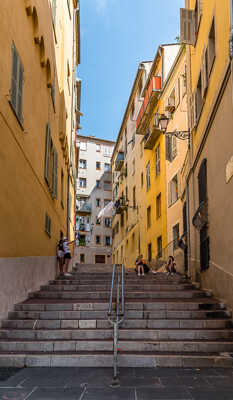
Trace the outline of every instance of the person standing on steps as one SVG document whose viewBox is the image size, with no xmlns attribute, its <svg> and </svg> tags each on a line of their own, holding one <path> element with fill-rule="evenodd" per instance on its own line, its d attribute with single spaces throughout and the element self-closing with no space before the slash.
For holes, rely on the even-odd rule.
<svg viewBox="0 0 233 400">
<path fill-rule="evenodd" d="M 66 239 L 68 238 L 64 237 L 63 242 L 64 260 L 64 275 L 67 276 L 71 276 L 71 275 L 68 271 L 69 265 L 71 258 L 71 251 L 69 245 L 75 242 L 75 240 L 67 242 L 69 241 Z"/>
<path fill-rule="evenodd" d="M 64 275 L 63 267 L 64 265 L 64 258 L 63 241 L 63 234 L 61 231 L 60 239 L 57 245 L 57 258 L 59 270 L 60 276 Z"/>
<path fill-rule="evenodd" d="M 138 276 L 144 276 L 145 273 L 144 268 L 143 255 L 141 254 L 136 260 L 136 270 L 138 274 Z"/>
</svg>

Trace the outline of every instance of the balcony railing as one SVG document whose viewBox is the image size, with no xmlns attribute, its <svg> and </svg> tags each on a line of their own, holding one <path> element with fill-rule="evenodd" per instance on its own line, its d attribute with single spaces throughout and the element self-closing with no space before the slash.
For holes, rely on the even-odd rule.
<svg viewBox="0 0 233 400">
<path fill-rule="evenodd" d="M 152 77 L 151 81 L 145 95 L 143 104 L 142 105 L 137 118 L 136 125 L 136 133 L 142 134 L 141 129 L 145 115 L 149 113 L 150 111 L 150 105 L 153 109 L 154 104 L 158 97 L 161 91 L 161 77 L 157 76 L 159 77 Z"/>
<path fill-rule="evenodd" d="M 144 141 L 144 148 L 152 150 L 156 142 L 156 141 L 161 133 L 161 131 L 157 125 L 155 123 L 152 128 L 152 131 L 147 133 L 145 136 Z"/>
<path fill-rule="evenodd" d="M 84 232 L 89 232 L 90 230 L 90 224 L 80 223 L 78 226 L 78 230 Z"/>
<path fill-rule="evenodd" d="M 87 204 L 82 204 L 81 207 L 78 203 L 78 200 L 77 202 L 77 209 L 78 213 L 82 214 L 83 215 L 90 214 L 92 210 L 91 209 L 91 205 Z"/>
<path fill-rule="evenodd" d="M 114 205 L 116 214 L 120 214 L 126 210 L 128 206 L 128 204 L 125 198 L 124 197 L 120 197 L 115 203 Z"/>
<path fill-rule="evenodd" d="M 115 169 L 116 171 L 120 171 L 123 166 L 124 162 L 124 153 L 123 151 L 119 151 L 116 158 L 115 165 Z"/>
</svg>

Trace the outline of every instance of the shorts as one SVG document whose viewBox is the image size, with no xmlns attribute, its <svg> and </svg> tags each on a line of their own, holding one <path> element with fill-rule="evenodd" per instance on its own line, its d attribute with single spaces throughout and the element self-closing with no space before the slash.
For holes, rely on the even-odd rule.
<svg viewBox="0 0 233 400">
<path fill-rule="evenodd" d="M 62 250 L 58 250 L 57 256 L 60 258 L 63 258 L 64 256 L 64 252 Z"/>
<path fill-rule="evenodd" d="M 65 253 L 64 256 L 65 259 L 71 259 L 71 253 Z"/>
</svg>

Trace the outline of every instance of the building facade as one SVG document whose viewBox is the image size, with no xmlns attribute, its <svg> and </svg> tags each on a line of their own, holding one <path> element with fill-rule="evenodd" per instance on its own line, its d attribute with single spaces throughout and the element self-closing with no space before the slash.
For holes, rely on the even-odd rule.
<svg viewBox="0 0 233 400">
<path fill-rule="evenodd" d="M 1 34 L 1 48 L 2 56 L 0 65 L 1 71 L 0 79 L 1 83 L 0 111 L 1 137 L 1 190 L 0 209 L 1 231 L 0 256 L 1 280 L 1 297 L 0 318 L 4 317 L 13 304 L 26 298 L 28 292 L 38 289 L 40 285 L 55 277 L 56 269 L 56 245 L 61 233 L 73 239 L 75 226 L 75 186 L 76 164 L 75 132 L 76 126 L 75 107 L 79 103 L 80 87 L 76 85 L 75 71 L 80 59 L 79 47 L 79 5 L 76 1 L 16 0 L 13 8 L 10 2 L 1 2 L 0 9 L 2 17 Z"/>
<path fill-rule="evenodd" d="M 233 306 L 232 291 L 233 278 L 232 253 L 233 234 L 232 230 L 233 208 L 232 202 L 233 184 L 232 152 L 233 108 L 232 66 L 233 48 L 232 23 L 232 1 L 228 0 L 207 2 L 190 0 L 185 2 L 186 8 L 181 10 L 181 41 L 187 44 L 188 64 L 188 89 L 189 123 L 191 134 L 191 148 L 188 160 L 185 167 L 188 186 L 186 201 L 189 205 L 189 234 L 188 238 L 189 248 L 189 272 L 193 279 L 201 282 L 203 286 L 213 290 L 216 295 L 226 301 L 229 305 Z"/>
<path fill-rule="evenodd" d="M 98 216 L 100 212 L 112 199 L 111 159 L 113 148 L 115 143 L 111 141 L 99 139 L 95 137 L 91 137 L 78 135 L 79 157 L 78 177 L 77 188 L 77 209 L 76 230 L 78 233 L 78 245 L 75 255 L 75 262 L 78 263 L 96 264 L 101 263 L 108 264 L 112 263 L 111 251 L 112 247 L 112 210 L 107 211 L 100 219 Z"/>
</svg>

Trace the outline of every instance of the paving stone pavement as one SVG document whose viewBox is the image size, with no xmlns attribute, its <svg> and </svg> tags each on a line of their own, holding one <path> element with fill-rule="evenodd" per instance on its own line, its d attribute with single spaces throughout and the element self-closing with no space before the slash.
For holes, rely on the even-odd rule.
<svg viewBox="0 0 233 400">
<path fill-rule="evenodd" d="M 20 369 L 0 368 L 0 400 L 233 400 L 233 369 L 211 368 L 196 369 L 174 368 L 120 368 L 120 387 L 116 388 L 111 388 L 112 376 L 113 372 L 112 368 L 26 368 Z"/>
</svg>

